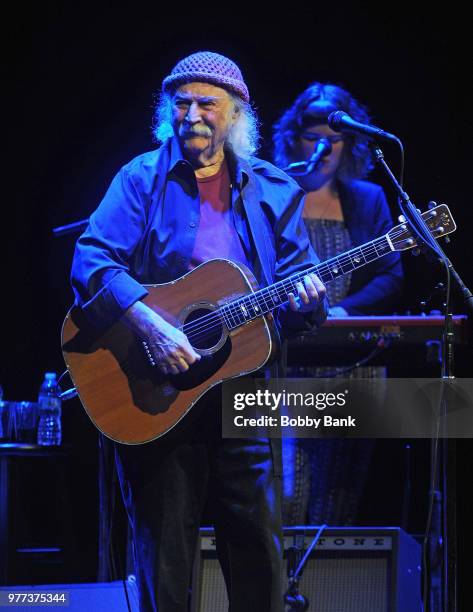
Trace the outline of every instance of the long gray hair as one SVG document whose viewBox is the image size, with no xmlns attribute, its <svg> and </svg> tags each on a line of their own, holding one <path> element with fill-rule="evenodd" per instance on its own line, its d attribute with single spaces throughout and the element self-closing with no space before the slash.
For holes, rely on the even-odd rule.
<svg viewBox="0 0 473 612">
<path fill-rule="evenodd" d="M 231 149 L 235 155 L 247 159 L 250 157 L 258 150 L 260 138 L 259 129 L 259 121 L 255 111 L 252 106 L 233 93 L 229 92 L 228 93 L 233 103 L 238 112 L 238 117 L 230 130 L 225 145 Z M 163 91 L 158 97 L 154 112 L 152 131 L 156 142 L 161 143 L 174 135 L 172 124 L 172 96 L 168 93 Z"/>
</svg>

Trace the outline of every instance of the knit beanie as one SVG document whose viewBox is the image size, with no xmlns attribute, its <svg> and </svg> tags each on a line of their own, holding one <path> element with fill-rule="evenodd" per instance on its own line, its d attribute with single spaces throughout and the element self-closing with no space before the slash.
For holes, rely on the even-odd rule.
<svg viewBox="0 0 473 612">
<path fill-rule="evenodd" d="M 170 75 L 163 80 L 162 86 L 163 92 L 173 90 L 185 83 L 194 82 L 207 82 L 221 87 L 225 89 L 230 90 L 249 103 L 249 93 L 241 72 L 237 65 L 225 56 L 215 53 L 207 51 L 203 51 L 192 54 L 180 61 L 173 69 Z"/>
</svg>

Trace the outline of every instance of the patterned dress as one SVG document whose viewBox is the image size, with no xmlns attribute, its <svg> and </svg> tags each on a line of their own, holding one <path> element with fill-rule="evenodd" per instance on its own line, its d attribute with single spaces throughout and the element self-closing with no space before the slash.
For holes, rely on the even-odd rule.
<svg viewBox="0 0 473 612">
<path fill-rule="evenodd" d="M 365 481 L 374 445 L 374 440 L 350 439 L 307 439 L 283 439 L 283 523 L 287 525 L 308 524 L 351 525 L 355 523 L 360 499 Z M 353 247 L 344 221 L 329 219 L 305 219 L 305 225 L 314 249 L 322 262 Z M 326 286 L 330 305 L 335 306 L 344 299 L 350 288 L 351 273 L 336 278 Z M 337 376 L 337 367 L 299 367 L 295 366 L 288 369 L 287 377 L 300 377 L 321 378 Z M 345 373 L 340 376 L 359 378 L 386 377 L 385 367 L 358 367 L 349 374 Z"/>
</svg>

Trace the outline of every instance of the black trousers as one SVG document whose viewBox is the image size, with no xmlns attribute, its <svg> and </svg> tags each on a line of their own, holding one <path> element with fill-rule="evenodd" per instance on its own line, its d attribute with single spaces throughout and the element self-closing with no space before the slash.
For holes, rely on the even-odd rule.
<svg viewBox="0 0 473 612">
<path fill-rule="evenodd" d="M 197 404 L 180 425 L 158 441 L 135 447 L 116 445 L 117 466 L 124 500 L 132 527 L 136 573 L 140 595 L 140 611 L 145 612 L 187 612 L 192 568 L 202 514 L 205 506 L 209 505 L 215 528 L 217 552 L 227 587 L 231 612 L 282 612 L 281 562 L 282 558 L 280 458 L 273 441 L 261 439 L 222 439 L 219 392 L 212 391 Z"/>
</svg>

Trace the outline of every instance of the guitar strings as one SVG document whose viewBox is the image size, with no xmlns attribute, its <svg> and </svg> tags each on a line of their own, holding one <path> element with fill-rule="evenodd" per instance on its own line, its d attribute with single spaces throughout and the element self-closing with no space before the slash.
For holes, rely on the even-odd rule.
<svg viewBox="0 0 473 612">
<path fill-rule="evenodd" d="M 247 294 L 229 304 L 224 305 L 218 310 L 207 314 L 183 326 L 183 331 L 193 340 L 206 338 L 208 332 L 226 322 L 223 310 L 235 321 L 229 323 L 234 325 L 236 320 L 236 328 L 246 321 L 240 321 L 242 302 L 246 301 L 250 307 L 256 310 L 252 301 L 257 303 L 257 307 L 261 309 L 261 300 L 264 308 L 268 308 L 264 294 L 269 288 L 264 288 L 253 293 Z M 343 264 L 350 265 L 354 269 L 350 253 L 356 253 L 368 256 L 374 254 L 379 257 L 388 253 L 379 254 L 376 245 L 385 247 L 386 237 L 384 236 L 352 249 L 344 254 L 319 264 L 312 269 L 303 271 L 289 278 L 272 285 L 271 290 L 279 295 L 279 289 L 283 288 L 284 294 L 297 291 L 296 283 L 301 281 L 307 274 L 315 270 L 321 277 L 324 282 L 329 282 L 334 279 L 332 271 L 334 267 L 341 267 L 343 272 Z M 269 310 L 286 303 L 287 299 L 281 300 L 277 305 L 268 293 L 269 298 L 274 303 Z M 405 231 L 393 232 L 390 237 L 396 238 Z M 364 256 L 365 261 L 356 267 L 361 267 L 374 260 L 367 261 Z M 253 319 L 260 315 L 259 313 Z"/>
<path fill-rule="evenodd" d="M 358 246 L 339 256 L 332 258 L 326 262 L 321 262 L 311 269 L 300 272 L 271 286 L 272 294 L 276 293 L 279 299 L 279 289 L 283 290 L 283 298 L 287 293 L 297 291 L 296 283 L 301 281 L 306 274 L 316 271 L 324 282 L 329 282 L 340 275 L 333 276 L 333 268 L 338 266 L 343 269 L 343 265 L 350 265 L 352 269 L 356 269 L 376 260 L 366 261 L 366 257 L 375 254 L 377 258 L 387 255 L 387 252 L 378 252 L 377 246 L 385 249 L 387 240 L 385 235 L 363 245 Z M 265 293 L 272 304 L 269 310 L 287 303 L 287 299 L 282 300 L 275 304 L 267 286 L 253 293 L 247 294 L 231 303 L 222 305 L 219 309 L 206 314 L 188 324 L 184 324 L 183 331 L 193 340 L 205 338 L 208 332 L 225 323 L 225 313 L 235 320 L 231 324 L 237 327 L 246 321 L 240 321 L 241 307 L 246 302 L 253 310 L 255 314 L 251 320 L 258 317 L 262 313 L 256 314 L 255 301 L 258 309 L 268 309 Z M 364 262 L 353 268 L 353 260 L 349 254 L 355 254 L 359 258 L 360 253 L 363 257 Z M 395 232 L 390 232 L 390 238 L 394 240 L 406 231 L 402 229 Z"/>
<path fill-rule="evenodd" d="M 287 302 L 288 300 L 281 300 L 278 304 L 274 304 L 274 300 L 269 293 L 269 288 L 264 288 L 253 293 L 247 294 L 229 304 L 222 305 L 219 310 L 207 314 L 183 326 L 183 330 L 189 337 L 196 338 L 196 333 L 208 331 L 215 327 L 214 323 L 220 324 L 225 321 L 225 316 L 221 311 L 225 309 L 228 315 L 240 324 L 239 319 L 241 315 L 241 303 L 246 300 L 255 311 L 252 301 L 257 303 L 259 309 L 262 301 L 264 309 L 268 307 L 264 293 L 267 292 L 268 298 L 272 303 L 270 310 Z M 360 247 L 356 247 L 342 255 L 321 263 L 314 267 L 321 277 L 331 275 L 323 282 L 330 282 L 334 277 L 332 271 L 335 266 L 343 269 L 344 264 L 349 265 L 353 269 L 353 261 L 349 254 L 357 252 L 358 254 L 369 256 L 373 254 L 379 255 L 376 245 L 385 247 L 385 237 L 381 237 Z M 288 279 L 280 281 L 271 287 L 271 291 L 279 296 L 279 289 L 283 289 L 284 294 L 297 291 L 296 285 L 309 271 L 305 270 Z M 358 268 L 374 260 L 367 261 L 364 256 L 365 260 Z M 300 280 L 296 279 L 300 276 Z"/>
</svg>

